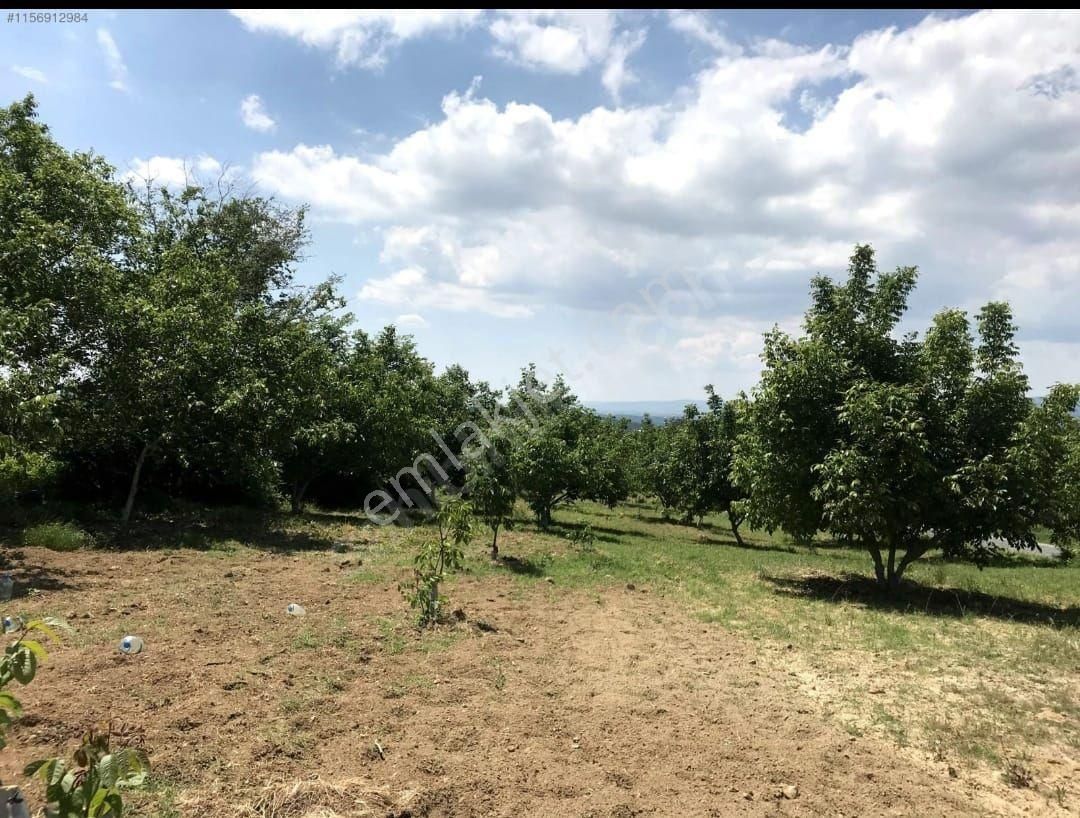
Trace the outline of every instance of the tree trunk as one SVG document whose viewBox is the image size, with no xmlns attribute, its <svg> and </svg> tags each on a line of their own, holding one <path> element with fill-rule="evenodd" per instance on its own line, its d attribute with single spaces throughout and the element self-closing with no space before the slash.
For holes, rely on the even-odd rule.
<svg viewBox="0 0 1080 818">
<path fill-rule="evenodd" d="M 538 513 L 538 520 L 539 526 L 543 531 L 549 528 L 551 524 L 551 506 L 543 506 Z"/>
<path fill-rule="evenodd" d="M 499 525 L 497 523 L 492 526 L 493 532 L 493 537 L 491 549 L 491 558 L 493 561 L 498 560 L 499 553 L 497 541 Z"/>
<path fill-rule="evenodd" d="M 300 482 L 294 482 L 291 497 L 291 512 L 298 515 L 302 510 L 303 506 L 303 500 L 307 489 L 311 481 L 311 477 Z"/>
<path fill-rule="evenodd" d="M 129 522 L 138 488 L 142 470 L 147 456 L 150 449 L 150 444 L 144 444 L 138 457 L 130 485 L 128 495 L 122 513 L 121 521 L 123 530 L 127 528 Z"/>
<path fill-rule="evenodd" d="M 739 531 L 739 526 L 741 522 L 741 518 L 737 515 L 733 514 L 729 511 L 728 514 L 729 524 L 734 537 L 740 547 L 745 547 L 745 543 L 743 540 Z"/>
<path fill-rule="evenodd" d="M 887 588 L 887 583 L 886 572 L 880 551 L 874 544 L 867 547 L 867 548 L 873 560 L 877 582 L 881 588 Z"/>
</svg>

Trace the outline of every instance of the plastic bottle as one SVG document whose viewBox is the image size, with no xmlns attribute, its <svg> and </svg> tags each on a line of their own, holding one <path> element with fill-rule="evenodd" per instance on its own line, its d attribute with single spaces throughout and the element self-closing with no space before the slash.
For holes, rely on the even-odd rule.
<svg viewBox="0 0 1080 818">
<path fill-rule="evenodd" d="M 3 627 L 3 631 L 5 634 L 12 633 L 19 631 L 25 626 L 25 622 L 22 617 L 17 615 L 15 616 L 4 616 L 2 621 Z"/>
<path fill-rule="evenodd" d="M 0 601 L 7 601 L 11 599 L 14 591 L 14 581 L 12 577 L 9 573 L 0 574 Z"/>
<path fill-rule="evenodd" d="M 287 614 L 294 616 L 304 616 L 306 612 L 305 608 L 297 603 L 290 603 L 286 609 Z"/>
<path fill-rule="evenodd" d="M 144 644 L 141 637 L 132 635 L 127 635 L 122 638 L 119 645 L 121 653 L 128 654 L 136 654 L 142 651 Z"/>
</svg>

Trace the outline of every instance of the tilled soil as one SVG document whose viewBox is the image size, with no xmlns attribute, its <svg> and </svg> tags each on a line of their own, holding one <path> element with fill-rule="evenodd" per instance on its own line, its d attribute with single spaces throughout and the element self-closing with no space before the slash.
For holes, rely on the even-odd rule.
<svg viewBox="0 0 1080 818">
<path fill-rule="evenodd" d="M 0 755 L 0 775 L 11 784 L 27 760 L 71 748 L 83 728 L 114 719 L 136 728 L 152 757 L 154 789 L 132 797 L 138 814 L 209 816 L 492 816 L 983 815 L 1010 809 L 942 770 L 873 737 L 853 737 L 825 719 L 787 671 L 784 652 L 697 621 L 677 603 L 631 587 L 588 593 L 507 576 L 457 578 L 446 588 L 459 615 L 433 632 L 417 634 L 393 577 L 379 583 L 349 580 L 356 559 L 325 551 L 296 556 L 246 551 L 228 555 L 209 552 L 58 553 L 28 548 L 14 555 L 20 594 L 8 608 L 24 615 L 45 613 L 69 618 L 77 632 L 53 651 L 31 687 L 17 690 L 26 711 Z M 147 649 L 137 656 L 122 656 L 115 645 L 125 632 L 143 636 Z M 291 600 L 307 607 L 302 619 L 284 614 Z"/>
</svg>

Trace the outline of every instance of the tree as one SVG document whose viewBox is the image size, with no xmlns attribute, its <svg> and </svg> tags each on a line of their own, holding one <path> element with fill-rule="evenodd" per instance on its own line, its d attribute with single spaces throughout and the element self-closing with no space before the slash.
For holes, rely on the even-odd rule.
<svg viewBox="0 0 1080 818">
<path fill-rule="evenodd" d="M 508 403 L 508 429 L 513 438 L 511 465 L 514 481 L 520 494 L 531 507 L 541 528 L 550 527 L 552 510 L 561 504 L 579 499 L 593 499 L 612 505 L 627 496 L 629 489 L 625 460 L 629 456 L 625 428 L 604 420 L 581 405 L 560 376 L 549 386 L 537 379 L 534 366 L 523 370 L 518 386 L 510 391 Z"/>
<path fill-rule="evenodd" d="M 743 545 L 739 527 L 742 521 L 740 502 L 745 495 L 733 480 L 732 470 L 740 402 L 724 402 L 716 393 L 712 385 L 707 385 L 708 411 L 702 412 L 694 403 L 687 406 L 682 417 L 668 422 L 661 428 L 653 451 L 651 467 L 648 471 L 652 481 L 651 488 L 666 509 L 678 510 L 686 523 L 697 518 L 699 526 L 703 515 L 712 512 L 726 513 L 735 540 Z"/>
<path fill-rule="evenodd" d="M 409 600 L 412 607 L 420 610 L 419 620 L 422 627 L 437 624 L 446 600 L 440 593 L 440 586 L 447 572 L 460 568 L 464 561 L 464 548 L 471 540 L 474 528 L 474 518 L 471 505 L 461 497 L 449 497 L 437 510 L 435 516 L 438 535 L 437 541 L 425 540 L 414 561 L 414 577 L 412 583 L 402 583 L 401 590 Z"/>
<path fill-rule="evenodd" d="M 107 281 L 115 275 L 114 257 L 122 251 L 136 217 L 121 189 L 112 179 L 112 168 L 92 153 L 68 152 L 52 140 L 48 128 L 38 120 L 35 98 L 31 96 L 0 110 L 0 502 L 45 480 L 57 467 L 52 453 L 61 433 L 56 412 L 61 390 L 98 347 L 95 334 Z"/>
<path fill-rule="evenodd" d="M 895 591 L 907 567 L 932 548 L 982 564 L 994 553 L 999 539 L 1018 547 L 1035 548 L 1034 526 L 1047 520 L 1060 527 L 1061 499 L 1051 492 L 1048 476 L 1059 468 L 1047 454 L 1064 447 L 1063 416 L 1074 393 L 1058 392 L 1043 414 L 1026 397 L 1028 384 L 1019 363 L 1011 314 L 1006 304 L 990 303 L 977 316 L 979 343 L 975 346 L 966 315 L 951 309 L 938 315 L 923 339 L 893 334 L 917 279 L 914 267 L 878 274 L 870 246 L 858 246 L 850 262 L 848 281 L 839 285 L 822 276 L 814 280 L 805 337 L 794 339 L 776 329 L 766 337 L 763 374 L 748 410 L 746 430 L 736 445 L 736 482 L 749 492 L 750 520 L 769 529 L 781 527 L 802 540 L 823 529 L 870 552 L 879 586 Z"/>
<path fill-rule="evenodd" d="M 268 428 L 296 407 L 283 407 L 284 391 L 268 364 L 282 358 L 273 354 L 295 336 L 295 327 L 306 328 L 321 305 L 319 296 L 299 296 L 289 291 L 292 266 L 304 241 L 303 212 L 279 209 L 265 200 L 211 194 L 193 185 L 177 194 L 148 186 L 137 202 L 140 221 L 122 256 L 116 258 L 116 274 L 104 283 L 94 336 L 99 341 L 74 387 L 67 421 L 74 448 L 99 446 L 101 441 L 130 460 L 128 488 L 120 520 L 127 525 L 147 465 L 158 456 L 188 470 L 194 462 L 242 460 L 248 473 L 262 473 L 265 481 L 276 482 Z"/>
<path fill-rule="evenodd" d="M 491 557 L 494 561 L 499 557 L 498 540 L 499 529 L 511 518 L 517 493 L 511 461 L 512 452 L 511 439 L 497 430 L 487 437 L 487 444 L 468 449 L 463 453 L 466 475 L 464 490 L 477 516 L 487 524 L 492 532 Z"/>
</svg>

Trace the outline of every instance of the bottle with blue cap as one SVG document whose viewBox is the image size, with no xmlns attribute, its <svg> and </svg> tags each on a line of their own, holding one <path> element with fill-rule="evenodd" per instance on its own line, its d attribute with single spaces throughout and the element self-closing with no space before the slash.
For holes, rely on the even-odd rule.
<svg viewBox="0 0 1080 818">
<path fill-rule="evenodd" d="M 123 637 L 120 643 L 120 651 L 125 654 L 136 654 L 142 651 L 144 644 L 141 637 L 133 635 L 128 635 Z"/>
<path fill-rule="evenodd" d="M 297 603 L 290 603 L 286 609 L 287 614 L 298 617 L 306 614 L 305 608 Z"/>
<path fill-rule="evenodd" d="M 21 616 L 15 615 L 17 616 L 4 616 L 2 621 L 4 634 L 8 634 L 17 632 L 21 630 L 25 627 L 25 621 Z"/>
</svg>

